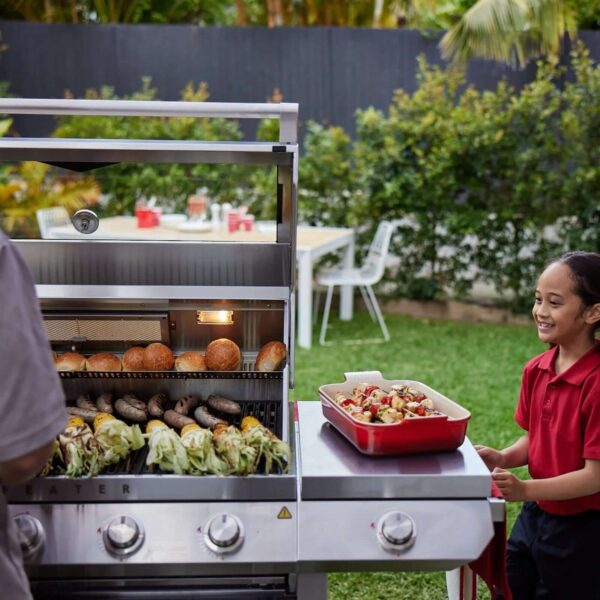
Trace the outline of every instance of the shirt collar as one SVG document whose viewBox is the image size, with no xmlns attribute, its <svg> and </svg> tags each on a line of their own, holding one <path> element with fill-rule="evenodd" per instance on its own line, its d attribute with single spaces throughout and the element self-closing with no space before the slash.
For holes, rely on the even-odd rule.
<svg viewBox="0 0 600 600">
<path fill-rule="evenodd" d="M 581 386 L 590 373 L 600 367 L 600 340 L 596 340 L 595 345 L 579 359 L 568 369 L 564 372 L 558 375 L 555 374 L 554 367 L 555 362 L 558 352 L 558 346 L 556 346 L 545 353 L 539 363 L 539 368 L 551 372 L 552 379 L 557 380 L 562 380 L 572 385 Z"/>
</svg>

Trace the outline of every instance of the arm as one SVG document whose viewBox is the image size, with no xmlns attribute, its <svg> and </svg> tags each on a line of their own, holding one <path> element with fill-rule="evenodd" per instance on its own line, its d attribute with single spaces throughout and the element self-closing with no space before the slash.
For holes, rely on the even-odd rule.
<svg viewBox="0 0 600 600">
<path fill-rule="evenodd" d="M 31 452 L 24 455 L 8 461 L 0 462 L 0 483 L 6 485 L 16 485 L 24 482 L 36 475 L 42 469 L 49 457 L 52 449 L 52 442 L 49 443 Z"/>
<path fill-rule="evenodd" d="M 566 500 L 586 496 L 600 492 L 600 460 L 588 460 L 584 464 L 584 468 L 551 478 L 522 481 L 511 473 L 498 468 L 494 469 L 492 476 L 506 499 L 510 501 L 537 501 L 544 500 L 551 501 Z"/>
<path fill-rule="evenodd" d="M 477 445 L 474 447 L 488 468 L 492 469 L 497 467 L 502 468 L 511 468 L 526 465 L 528 461 L 528 457 L 529 437 L 527 432 L 512 445 L 500 451 L 485 446 Z"/>
</svg>

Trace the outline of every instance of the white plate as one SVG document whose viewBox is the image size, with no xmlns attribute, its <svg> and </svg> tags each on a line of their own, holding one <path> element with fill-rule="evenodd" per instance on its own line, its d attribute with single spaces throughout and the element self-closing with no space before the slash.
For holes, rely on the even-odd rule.
<svg viewBox="0 0 600 600">
<path fill-rule="evenodd" d="M 176 229 L 183 232 L 208 232 L 212 230 L 211 224 L 207 222 L 198 222 L 190 221 L 176 225 Z"/>
<path fill-rule="evenodd" d="M 187 216 L 184 214 L 180 214 L 171 213 L 167 214 L 161 214 L 160 221 L 161 225 L 171 225 L 180 224 L 187 221 Z"/>
</svg>

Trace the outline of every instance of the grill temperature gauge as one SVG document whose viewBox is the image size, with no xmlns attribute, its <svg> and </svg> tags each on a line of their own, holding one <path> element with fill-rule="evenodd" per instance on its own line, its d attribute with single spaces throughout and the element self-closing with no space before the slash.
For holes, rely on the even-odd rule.
<svg viewBox="0 0 600 600">
<path fill-rule="evenodd" d="M 377 526 L 377 535 L 380 545 L 386 550 L 390 552 L 398 552 L 406 550 L 414 543 L 416 536 L 416 527 L 412 518 L 408 515 L 399 511 L 392 511 L 383 515 L 380 519 Z"/>
<path fill-rule="evenodd" d="M 208 523 L 205 530 L 205 542 L 209 549 L 218 554 L 233 552 L 239 548 L 243 542 L 244 534 L 243 526 L 240 520 L 236 517 L 226 513 L 222 513 L 212 518 Z"/>
<path fill-rule="evenodd" d="M 103 532 L 103 540 L 106 550 L 113 555 L 121 557 L 132 554 L 138 550 L 142 544 L 144 539 L 144 532 L 142 528 L 133 518 L 126 516 L 121 516 L 112 520 L 106 527 Z"/>
</svg>

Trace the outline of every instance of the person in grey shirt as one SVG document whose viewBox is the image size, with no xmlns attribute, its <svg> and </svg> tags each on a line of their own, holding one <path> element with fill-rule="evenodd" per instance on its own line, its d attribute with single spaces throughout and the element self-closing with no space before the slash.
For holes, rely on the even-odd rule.
<svg viewBox="0 0 600 600">
<path fill-rule="evenodd" d="M 30 599 L 31 595 L 23 564 L 22 556 L 15 525 L 8 515 L 6 499 L 1 487 L 19 484 L 29 479 L 39 472 L 49 457 L 53 441 L 66 425 L 65 398 L 61 383 L 54 365 L 39 306 L 32 277 L 24 261 L 8 238 L 0 230 L 0 485 L 0 583 L 0 597 L 12 600 Z"/>
</svg>

